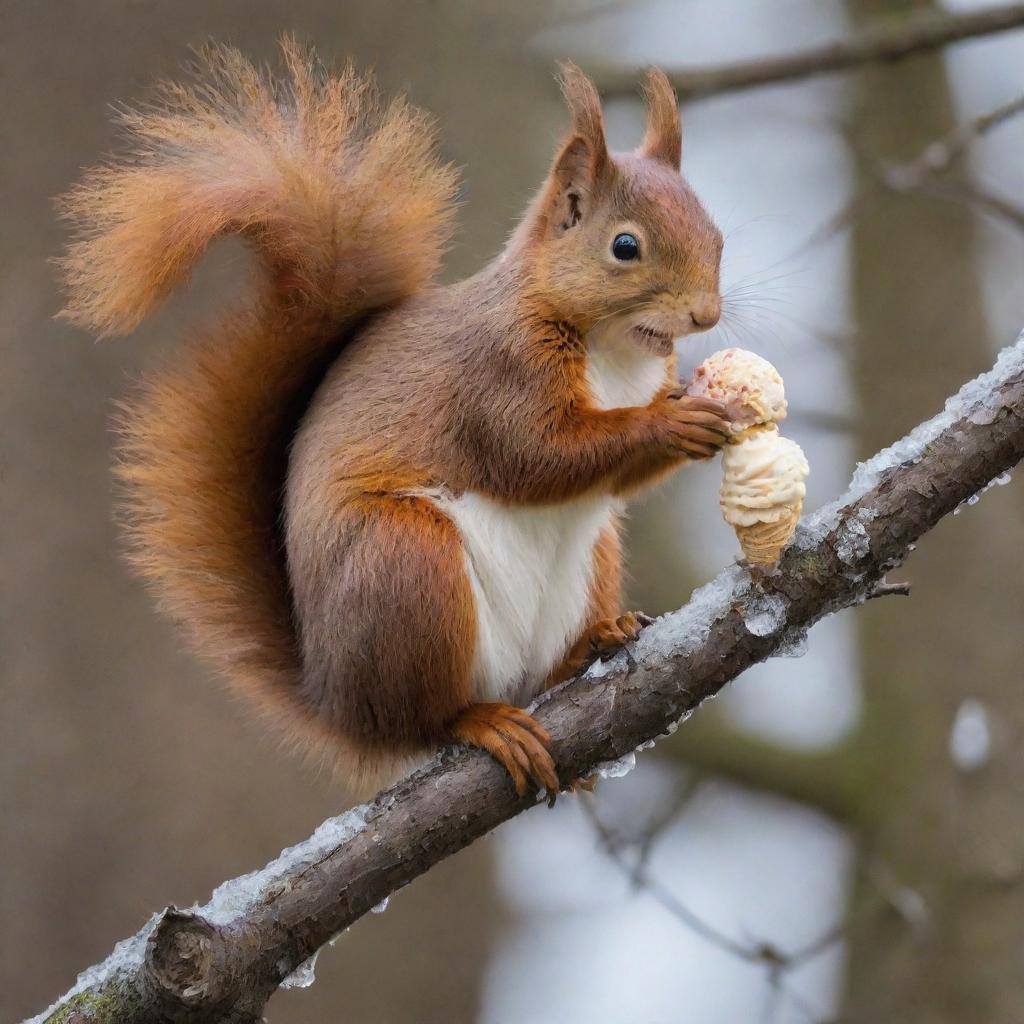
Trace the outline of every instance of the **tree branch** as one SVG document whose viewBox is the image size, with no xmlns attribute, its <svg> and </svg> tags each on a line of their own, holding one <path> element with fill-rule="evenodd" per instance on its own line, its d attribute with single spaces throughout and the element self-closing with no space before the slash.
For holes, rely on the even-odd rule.
<svg viewBox="0 0 1024 1024">
<path fill-rule="evenodd" d="M 656 621 L 626 650 L 544 695 L 535 704 L 536 715 L 550 733 L 563 784 L 619 758 L 628 767 L 636 749 L 667 732 L 743 670 L 790 645 L 826 614 L 863 602 L 889 571 L 903 560 L 920 536 L 1024 457 L 1024 338 L 1003 353 L 993 370 L 965 386 L 941 414 L 858 468 L 848 494 L 805 520 L 775 573 L 754 578 L 744 566 L 733 565 L 692 595 L 689 605 Z M 537 801 L 516 795 L 505 772 L 485 754 L 465 749 L 448 750 L 368 803 L 331 820 L 259 872 L 222 884 L 206 905 L 181 912 L 170 907 L 118 947 L 106 961 L 84 973 L 75 988 L 34 1021 L 118 1024 L 131 1021 L 257 1022 L 272 991 L 321 946 L 414 878 Z"/>
<path fill-rule="evenodd" d="M 977 116 L 965 124 L 958 125 L 944 136 L 925 147 L 916 159 L 891 169 L 893 173 L 903 180 L 918 184 L 929 175 L 946 171 L 967 152 L 970 145 L 1004 123 L 1024 113 L 1024 96 L 1019 96 L 993 109 Z"/>
<path fill-rule="evenodd" d="M 704 68 L 669 70 L 669 77 L 682 101 L 854 68 L 866 64 L 895 62 L 912 55 L 933 50 L 948 44 L 975 37 L 1006 31 L 1024 26 L 1024 3 L 996 5 L 971 11 L 938 14 L 927 11 L 882 21 L 876 26 L 843 40 L 788 55 Z M 635 75 L 633 70 L 610 69 L 596 78 L 604 96 L 635 96 Z"/>
</svg>

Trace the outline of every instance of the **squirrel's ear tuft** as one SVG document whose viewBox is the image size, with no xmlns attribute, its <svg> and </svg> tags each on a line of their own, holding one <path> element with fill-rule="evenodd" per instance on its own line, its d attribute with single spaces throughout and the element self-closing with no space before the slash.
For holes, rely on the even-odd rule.
<svg viewBox="0 0 1024 1024">
<path fill-rule="evenodd" d="M 586 214 L 591 197 L 610 170 L 611 165 L 606 143 L 602 109 L 597 91 L 591 80 L 574 64 L 567 62 L 561 65 L 560 85 L 572 118 L 570 134 L 556 158 L 549 178 L 548 199 L 548 222 L 556 234 L 564 232 L 580 221 Z"/>
<path fill-rule="evenodd" d="M 592 81 L 574 63 L 564 61 L 561 65 L 560 85 L 572 119 L 572 131 L 574 136 L 579 136 L 588 144 L 596 160 L 607 161 L 607 150 L 602 109 L 598 93 Z"/>
<path fill-rule="evenodd" d="M 647 125 L 641 149 L 643 156 L 662 161 L 678 171 L 681 161 L 681 124 L 677 97 L 665 73 L 660 68 L 652 67 L 648 71 L 644 89 L 647 111 Z"/>
</svg>

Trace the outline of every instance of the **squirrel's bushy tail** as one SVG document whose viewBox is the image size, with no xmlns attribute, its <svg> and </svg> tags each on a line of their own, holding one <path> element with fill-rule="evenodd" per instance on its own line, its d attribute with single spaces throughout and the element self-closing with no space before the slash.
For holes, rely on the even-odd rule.
<svg viewBox="0 0 1024 1024">
<path fill-rule="evenodd" d="M 301 673 L 277 520 L 291 434 L 311 389 L 355 322 L 429 285 L 449 235 L 456 174 L 436 156 L 433 122 L 401 100 L 380 107 L 370 82 L 349 68 L 328 76 L 311 55 L 288 39 L 282 44 L 286 74 L 279 80 L 256 68 L 232 48 L 210 47 L 200 53 L 192 82 L 160 86 L 155 104 L 121 115 L 132 147 L 125 158 L 94 169 L 60 202 L 76 233 L 61 263 L 68 294 L 64 317 L 104 335 L 128 332 L 169 295 L 216 236 L 239 235 L 251 243 L 263 276 L 255 299 L 194 341 L 125 408 L 119 474 L 127 485 L 129 532 L 134 563 L 156 588 L 167 610 L 186 627 L 198 650 L 265 703 L 287 703 Z"/>
</svg>

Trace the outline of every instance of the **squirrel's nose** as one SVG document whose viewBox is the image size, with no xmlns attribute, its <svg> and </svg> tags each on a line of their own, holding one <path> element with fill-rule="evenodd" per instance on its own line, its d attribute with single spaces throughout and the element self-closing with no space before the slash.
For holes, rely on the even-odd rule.
<svg viewBox="0 0 1024 1024">
<path fill-rule="evenodd" d="M 720 297 L 715 294 L 705 294 L 696 298 L 691 305 L 690 310 L 691 321 L 698 330 L 706 330 L 716 325 L 720 317 L 721 309 Z"/>
</svg>

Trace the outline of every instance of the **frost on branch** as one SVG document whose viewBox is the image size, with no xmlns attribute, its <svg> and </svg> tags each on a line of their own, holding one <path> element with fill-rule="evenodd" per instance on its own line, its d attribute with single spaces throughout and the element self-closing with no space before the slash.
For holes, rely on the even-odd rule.
<svg viewBox="0 0 1024 1024">
<path fill-rule="evenodd" d="M 278 857 L 263 868 L 224 883 L 214 890 L 208 903 L 201 907 L 195 906 L 191 909 L 213 924 L 229 924 L 241 918 L 270 891 L 287 888 L 293 877 L 348 841 L 365 827 L 368 807 L 362 805 L 322 823 L 308 839 L 284 850 Z"/>
<path fill-rule="evenodd" d="M 921 424 L 903 438 L 866 461 L 858 465 L 847 492 L 826 508 L 836 509 L 861 497 L 877 484 L 883 472 L 905 463 L 917 463 L 928 445 L 960 418 L 979 425 L 987 425 L 993 423 L 1007 402 L 1000 383 L 1019 375 L 1024 369 L 1024 333 L 1015 344 L 1008 346 L 1001 351 L 992 369 L 965 384 L 956 395 L 947 400 L 943 412 Z"/>
</svg>

